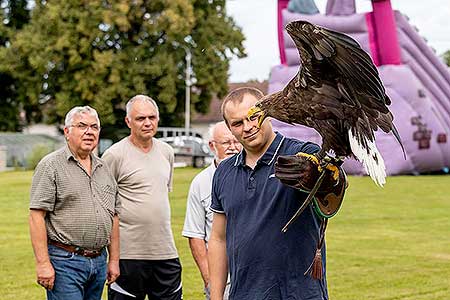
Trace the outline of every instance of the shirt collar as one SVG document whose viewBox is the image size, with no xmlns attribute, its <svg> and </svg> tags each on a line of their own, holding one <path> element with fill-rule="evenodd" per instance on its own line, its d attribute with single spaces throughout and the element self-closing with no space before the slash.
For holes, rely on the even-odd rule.
<svg viewBox="0 0 450 300">
<path fill-rule="evenodd" d="M 234 166 L 239 166 L 237 165 L 245 166 L 245 154 L 243 148 L 236 156 Z"/>
<path fill-rule="evenodd" d="M 258 161 L 258 163 L 263 163 L 269 165 L 271 165 L 274 161 L 285 138 L 284 136 L 277 132 L 275 138 L 269 147 L 263 155 Z M 236 157 L 235 164 L 234 163 L 235 166 L 242 165 L 240 166 L 245 166 L 245 158 L 246 154 L 244 150 L 244 148 Z"/>
<path fill-rule="evenodd" d="M 74 156 L 70 150 L 69 146 L 68 145 L 67 143 L 64 148 L 64 153 L 67 160 L 70 160 L 72 157 L 75 161 L 76 160 Z"/>
<path fill-rule="evenodd" d="M 103 165 L 101 161 L 96 156 L 91 153 L 90 155 L 92 164 L 92 170 L 95 170 L 96 167 L 100 167 Z M 77 160 L 71 151 L 67 143 L 64 148 L 64 152 L 65 156 L 68 161 L 71 159 L 72 159 L 77 162 Z"/>
</svg>

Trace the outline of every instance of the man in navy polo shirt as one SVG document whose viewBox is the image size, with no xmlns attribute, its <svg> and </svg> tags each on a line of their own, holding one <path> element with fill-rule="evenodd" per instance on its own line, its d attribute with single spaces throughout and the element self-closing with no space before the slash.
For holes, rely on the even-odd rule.
<svg viewBox="0 0 450 300">
<path fill-rule="evenodd" d="M 317 145 L 288 138 L 274 132 L 268 119 L 258 129 L 257 120 L 247 120 L 247 112 L 263 95 L 259 90 L 252 88 L 241 88 L 231 92 L 224 100 L 222 106 L 223 117 L 234 136 L 242 143 L 244 150 L 221 163 L 216 170 L 213 181 L 211 209 L 214 213 L 208 256 L 211 285 L 211 300 L 221 299 L 227 278 L 228 266 L 231 277 L 230 299 L 246 300 L 281 299 L 328 299 L 325 271 L 325 246 L 322 250 L 323 276 L 319 281 L 304 274 L 313 260 L 319 237 L 321 219 L 315 213 L 311 204 L 285 234 L 281 233 L 281 229 L 300 206 L 308 194 L 282 184 L 274 175 L 274 165 L 279 155 L 292 155 L 299 152 L 314 153 L 320 149 Z"/>
</svg>

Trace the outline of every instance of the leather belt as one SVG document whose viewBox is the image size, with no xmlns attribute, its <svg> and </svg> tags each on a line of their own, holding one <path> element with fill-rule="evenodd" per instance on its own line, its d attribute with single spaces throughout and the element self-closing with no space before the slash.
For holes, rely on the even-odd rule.
<svg viewBox="0 0 450 300">
<path fill-rule="evenodd" d="M 90 258 L 95 258 L 101 255 L 104 248 L 104 247 L 101 248 L 97 250 L 91 249 L 86 249 L 76 246 L 64 244 L 53 240 L 48 240 L 48 244 L 55 246 L 64 250 L 71 253 L 75 253 L 75 254 Z"/>
</svg>

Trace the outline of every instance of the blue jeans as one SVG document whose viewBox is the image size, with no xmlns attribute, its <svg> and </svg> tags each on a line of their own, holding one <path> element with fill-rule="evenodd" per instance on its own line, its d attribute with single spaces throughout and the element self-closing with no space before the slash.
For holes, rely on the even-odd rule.
<svg viewBox="0 0 450 300">
<path fill-rule="evenodd" d="M 99 256 L 95 258 L 89 258 L 74 254 L 52 245 L 48 245 L 48 250 L 51 262 L 55 271 L 55 281 L 53 289 L 47 292 L 47 300 L 97 300 L 101 299 L 103 289 L 105 284 L 107 267 L 106 264 L 106 250 Z"/>
</svg>

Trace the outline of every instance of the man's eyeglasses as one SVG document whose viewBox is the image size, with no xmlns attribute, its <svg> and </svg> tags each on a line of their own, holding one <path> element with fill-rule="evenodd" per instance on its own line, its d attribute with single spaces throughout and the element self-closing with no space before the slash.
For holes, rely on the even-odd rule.
<svg viewBox="0 0 450 300">
<path fill-rule="evenodd" d="M 230 147 L 233 143 L 233 145 L 237 145 L 241 144 L 237 141 L 234 141 L 229 140 L 221 142 L 219 141 L 213 141 L 213 142 L 218 144 L 224 147 Z"/>
<path fill-rule="evenodd" d="M 82 131 L 87 131 L 89 127 L 92 131 L 97 132 L 100 130 L 100 126 L 97 124 L 93 124 L 89 125 L 81 122 L 80 123 L 72 125 L 69 126 L 77 128 Z"/>
</svg>

